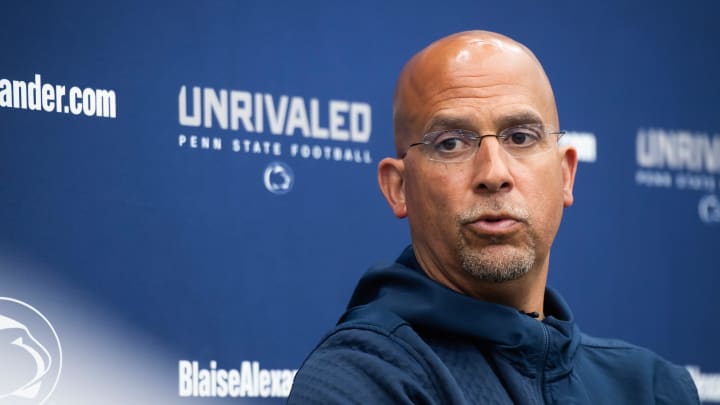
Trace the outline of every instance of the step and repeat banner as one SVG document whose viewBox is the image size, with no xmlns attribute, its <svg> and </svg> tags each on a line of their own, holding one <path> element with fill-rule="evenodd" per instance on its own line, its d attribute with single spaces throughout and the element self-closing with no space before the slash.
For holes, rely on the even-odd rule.
<svg viewBox="0 0 720 405">
<path fill-rule="evenodd" d="M 433 40 L 460 30 L 485 29 L 504 33 L 528 45 L 542 61 L 553 84 L 566 140 L 577 146 L 580 159 L 573 207 L 568 208 L 553 250 L 549 283 L 564 294 L 584 332 L 629 340 L 689 368 L 705 402 L 720 402 L 720 117 L 720 3 L 714 0 L 641 2 L 504 1 L 310 2 L 193 1 L 129 2 L 2 1 L 0 32 L 0 404 L 283 404 L 304 357 L 341 315 L 357 280 L 370 265 L 392 261 L 410 241 L 406 222 L 394 218 L 375 184 L 377 162 L 393 154 L 392 99 L 396 77 L 407 59 Z"/>
</svg>

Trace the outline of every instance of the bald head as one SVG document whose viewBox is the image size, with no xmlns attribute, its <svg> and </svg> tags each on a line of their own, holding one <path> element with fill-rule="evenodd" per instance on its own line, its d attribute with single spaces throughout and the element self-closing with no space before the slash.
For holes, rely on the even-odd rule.
<svg viewBox="0 0 720 405">
<path fill-rule="evenodd" d="M 445 102 L 452 99 L 458 107 L 470 107 L 470 100 L 475 100 L 474 108 L 480 100 L 483 108 L 494 109 L 500 104 L 509 105 L 516 101 L 512 96 L 522 96 L 534 102 L 538 107 L 536 112 L 545 125 L 558 127 L 558 119 L 553 93 L 548 79 L 540 63 L 531 51 L 523 45 L 503 35 L 485 31 L 467 31 L 448 36 L 433 43 L 418 53 L 406 64 L 399 77 L 394 98 L 394 125 L 396 149 L 399 157 L 404 153 L 409 143 L 417 142 L 428 129 L 433 117 L 431 115 L 442 110 Z"/>
</svg>

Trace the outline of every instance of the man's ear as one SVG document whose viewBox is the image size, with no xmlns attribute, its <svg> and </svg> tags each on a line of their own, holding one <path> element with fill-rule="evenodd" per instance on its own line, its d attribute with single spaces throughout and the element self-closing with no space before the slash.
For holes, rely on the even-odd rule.
<svg viewBox="0 0 720 405">
<path fill-rule="evenodd" d="M 378 181 L 381 190 L 396 217 L 404 219 L 407 215 L 407 210 L 405 196 L 404 163 L 403 159 L 385 158 L 378 164 Z"/>
<path fill-rule="evenodd" d="M 560 148 L 561 158 L 561 167 L 563 178 L 563 192 L 564 206 L 568 207 L 572 205 L 574 200 L 573 193 L 574 182 L 577 169 L 577 153 L 574 147 L 570 146 L 565 146 Z"/>
</svg>

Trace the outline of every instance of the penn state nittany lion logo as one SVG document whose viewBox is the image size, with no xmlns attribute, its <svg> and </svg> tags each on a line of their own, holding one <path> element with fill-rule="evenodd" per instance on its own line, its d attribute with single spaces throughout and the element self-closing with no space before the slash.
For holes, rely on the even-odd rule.
<svg viewBox="0 0 720 405">
<path fill-rule="evenodd" d="M 267 166 L 264 173 L 264 184 L 268 191 L 278 195 L 285 194 L 291 191 L 294 183 L 294 174 L 291 168 L 287 164 L 278 161 L 274 161 Z"/>
<path fill-rule="evenodd" d="M 703 222 L 707 224 L 720 223 L 720 199 L 715 195 L 711 194 L 703 197 L 699 202 L 698 211 L 700 218 Z"/>
<path fill-rule="evenodd" d="M 44 315 L 28 304 L 12 298 L 0 297 L 0 405 L 28 405 L 43 404 L 50 397 L 59 379 L 62 365 L 62 353 L 59 340 L 53 327 Z"/>
</svg>

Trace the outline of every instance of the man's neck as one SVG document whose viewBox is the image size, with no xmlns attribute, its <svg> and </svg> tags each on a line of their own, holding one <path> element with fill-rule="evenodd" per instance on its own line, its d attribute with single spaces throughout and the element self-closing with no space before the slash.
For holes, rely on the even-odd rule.
<svg viewBox="0 0 720 405">
<path fill-rule="evenodd" d="M 534 268 L 521 278 L 515 280 L 502 282 L 496 282 L 476 281 L 464 291 L 458 291 L 462 293 L 482 301 L 491 302 L 515 308 L 527 314 L 537 313 L 540 320 L 544 318 L 544 300 L 547 272 L 538 271 Z"/>
</svg>

